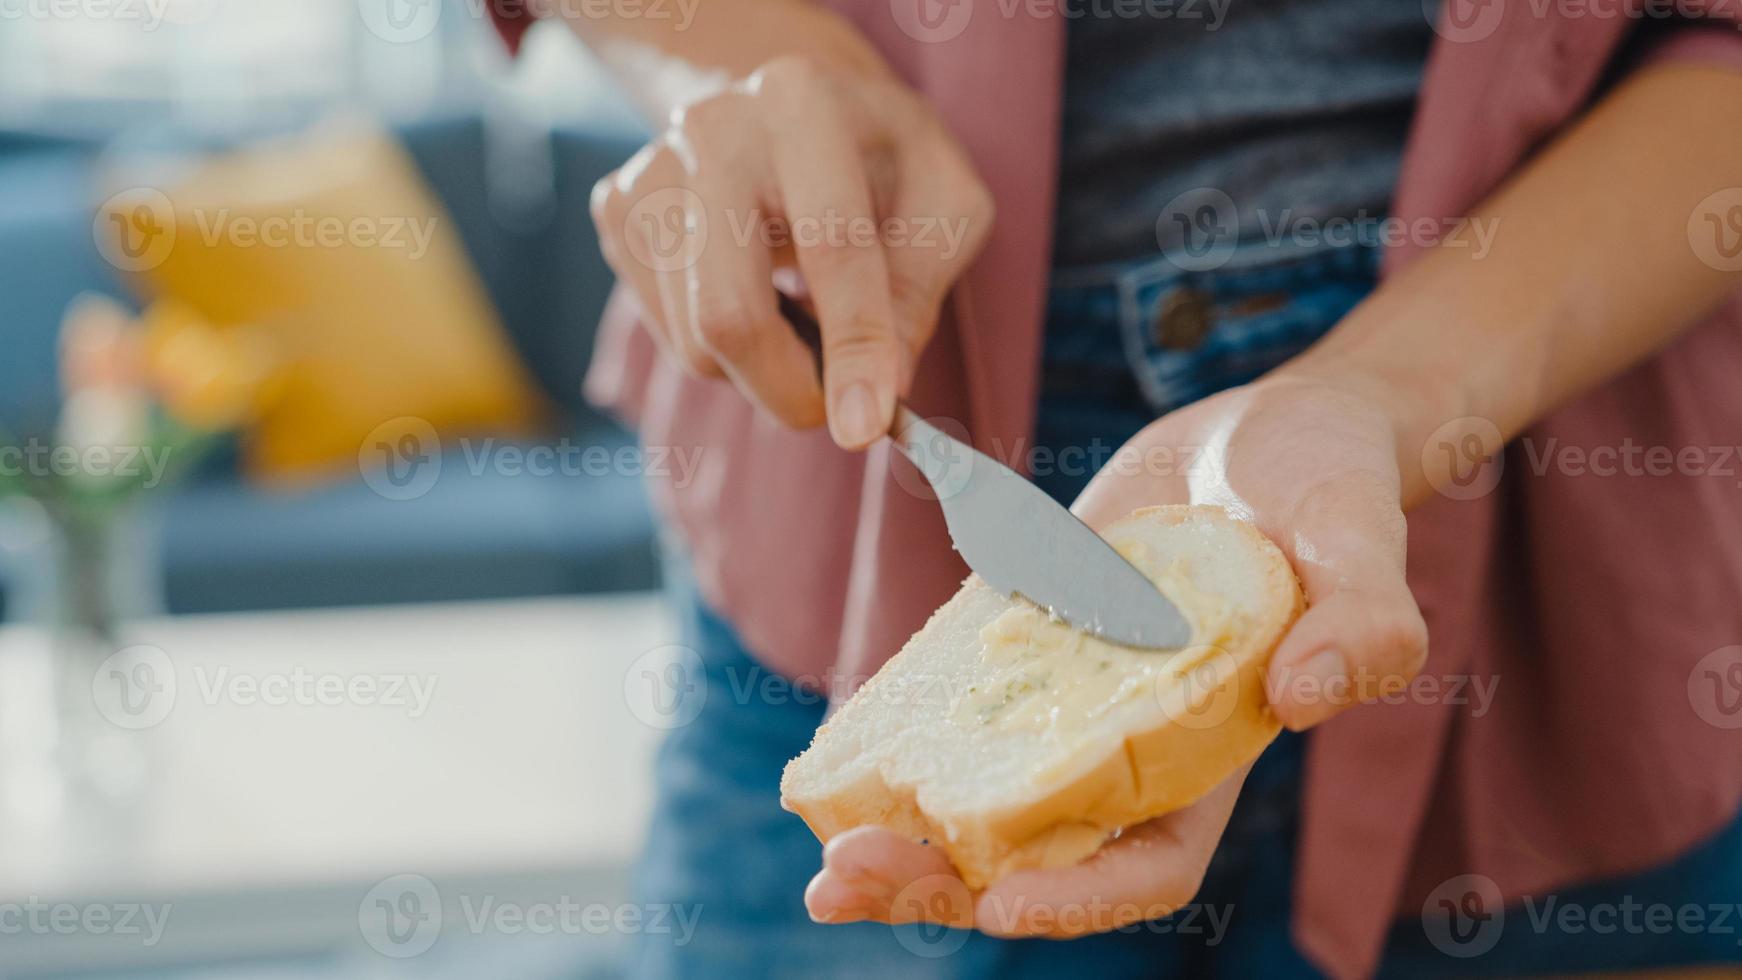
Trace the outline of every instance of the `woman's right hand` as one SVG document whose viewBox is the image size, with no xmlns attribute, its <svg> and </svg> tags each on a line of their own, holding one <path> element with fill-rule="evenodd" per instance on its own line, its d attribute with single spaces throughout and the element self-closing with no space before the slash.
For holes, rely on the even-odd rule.
<svg viewBox="0 0 1742 980">
<path fill-rule="evenodd" d="M 994 214 L 990 193 L 934 111 L 885 70 L 836 69 L 788 54 L 765 63 L 742 82 L 673 111 L 667 130 L 594 188 L 591 208 L 606 259 L 641 302 L 648 325 L 667 353 L 692 374 L 727 378 L 754 402 L 791 427 L 809 428 L 827 421 L 835 442 L 848 449 L 863 449 L 889 429 L 896 399 L 906 395 L 919 354 L 933 333 L 944 297 L 986 240 Z M 821 324 L 823 368 L 820 384 L 811 350 L 779 312 L 774 283 L 798 275 Z"/>
</svg>

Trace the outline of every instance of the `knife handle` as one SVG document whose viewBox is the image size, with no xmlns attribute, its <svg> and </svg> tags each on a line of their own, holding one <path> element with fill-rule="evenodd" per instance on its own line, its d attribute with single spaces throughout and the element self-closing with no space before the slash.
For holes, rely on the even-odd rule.
<svg viewBox="0 0 1742 980">
<path fill-rule="evenodd" d="M 791 326 L 799 338 L 811 351 L 819 379 L 822 375 L 823 359 L 823 349 L 820 325 L 816 319 L 804 305 L 784 292 L 777 289 L 776 294 L 780 314 Z"/>
</svg>

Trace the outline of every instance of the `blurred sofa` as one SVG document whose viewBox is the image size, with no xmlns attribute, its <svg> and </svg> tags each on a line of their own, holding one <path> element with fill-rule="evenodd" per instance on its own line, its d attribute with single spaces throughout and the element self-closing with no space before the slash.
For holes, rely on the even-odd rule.
<svg viewBox="0 0 1742 980">
<path fill-rule="evenodd" d="M 234 452 L 221 452 L 162 501 L 155 518 L 165 604 L 174 613 L 596 592 L 648 588 L 658 581 L 653 526 L 640 481 L 633 473 L 528 475 L 473 470 L 451 450 L 432 489 L 414 500 L 389 500 L 356 477 L 298 492 L 265 491 L 238 477 Z M 586 207 L 591 185 L 633 151 L 643 136 L 616 123 L 508 130 L 472 111 L 394 127 L 434 191 L 447 208 L 525 364 L 565 418 L 554 439 L 573 446 L 630 447 L 633 438 L 581 401 L 579 387 L 611 278 L 599 256 Z M 127 289 L 98 255 L 93 238 L 93 171 L 105 147 L 96 139 L 0 133 L 0 426 L 11 431 L 40 430 L 56 402 L 56 326 L 69 299 L 88 289 L 126 297 Z"/>
</svg>

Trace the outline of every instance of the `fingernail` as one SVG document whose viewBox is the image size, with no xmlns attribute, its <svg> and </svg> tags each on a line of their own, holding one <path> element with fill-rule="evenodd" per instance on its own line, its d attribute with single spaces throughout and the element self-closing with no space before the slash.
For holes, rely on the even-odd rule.
<svg viewBox="0 0 1742 980">
<path fill-rule="evenodd" d="M 1327 718 L 1351 699 L 1348 684 L 1347 661 L 1339 651 L 1327 649 L 1314 654 L 1294 668 L 1292 707 L 1284 722 L 1291 730 L 1300 731 Z"/>
<path fill-rule="evenodd" d="M 862 921 L 870 917 L 870 910 L 857 907 L 838 907 L 825 910 L 820 913 L 810 913 L 811 921 L 821 924 L 844 924 Z"/>
<path fill-rule="evenodd" d="M 867 445 L 878 437 L 881 424 L 875 396 L 869 383 L 856 382 L 849 385 L 837 395 L 829 415 L 830 430 L 835 441 L 843 446 L 856 447 Z"/>
</svg>

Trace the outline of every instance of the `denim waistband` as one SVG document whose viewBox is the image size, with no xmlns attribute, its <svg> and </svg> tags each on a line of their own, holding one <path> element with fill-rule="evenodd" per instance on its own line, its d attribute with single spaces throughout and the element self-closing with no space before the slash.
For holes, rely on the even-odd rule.
<svg viewBox="0 0 1742 980">
<path fill-rule="evenodd" d="M 1369 243 L 1286 250 L 1263 244 L 1239 249 L 1208 268 L 1167 256 L 1125 265 L 1058 270 L 1052 278 L 1043 359 L 1043 397 L 1093 396 L 1140 401 L 1147 412 L 1158 415 L 1225 388 L 1246 383 L 1300 352 L 1333 326 L 1374 287 L 1381 251 Z"/>
</svg>

